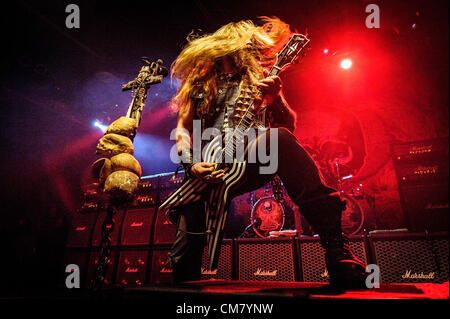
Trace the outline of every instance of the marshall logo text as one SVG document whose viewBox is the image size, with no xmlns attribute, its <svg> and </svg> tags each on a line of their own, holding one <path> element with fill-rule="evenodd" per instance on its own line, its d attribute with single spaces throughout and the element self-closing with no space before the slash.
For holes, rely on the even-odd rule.
<svg viewBox="0 0 450 319">
<path fill-rule="evenodd" d="M 434 279 L 435 277 L 435 273 L 433 272 L 428 273 L 430 274 L 424 274 L 423 272 L 419 273 L 412 273 L 412 271 L 411 270 L 407 270 L 402 276 L 403 279 Z"/>
<path fill-rule="evenodd" d="M 217 273 L 218 269 L 212 270 L 207 270 L 207 269 L 202 267 L 201 270 L 201 274 L 204 275 L 217 275 Z"/>
<path fill-rule="evenodd" d="M 254 272 L 254 276 L 269 276 L 273 277 L 276 276 L 278 271 L 276 270 L 271 271 L 267 270 L 263 270 L 260 268 L 259 268 Z"/>
</svg>

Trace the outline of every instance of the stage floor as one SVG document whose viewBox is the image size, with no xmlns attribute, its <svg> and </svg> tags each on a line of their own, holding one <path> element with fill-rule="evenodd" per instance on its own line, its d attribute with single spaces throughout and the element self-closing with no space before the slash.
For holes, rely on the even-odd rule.
<svg viewBox="0 0 450 319">
<path fill-rule="evenodd" d="M 210 280 L 208 281 L 201 281 L 191 282 L 178 286 L 149 286 L 134 288 L 126 288 L 124 292 L 129 296 L 135 297 L 156 294 L 182 298 L 187 296 L 211 298 L 229 297 L 238 298 L 252 298 L 303 299 L 449 299 L 449 283 L 436 284 L 432 283 L 403 284 L 380 284 L 380 288 L 363 290 L 358 290 L 338 291 L 329 288 L 327 284 L 321 283 L 291 282 L 268 282 L 217 280 Z"/>
</svg>

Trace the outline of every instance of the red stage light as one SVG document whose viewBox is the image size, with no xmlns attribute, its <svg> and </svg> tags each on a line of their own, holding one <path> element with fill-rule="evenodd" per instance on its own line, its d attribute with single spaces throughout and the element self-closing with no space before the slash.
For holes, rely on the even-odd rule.
<svg viewBox="0 0 450 319">
<path fill-rule="evenodd" d="M 348 69 L 352 67 L 352 61 L 349 59 L 343 59 L 340 64 L 341 68 L 346 69 Z"/>
<path fill-rule="evenodd" d="M 329 52 L 327 48 L 326 47 L 323 51 L 324 54 L 327 54 Z"/>
</svg>

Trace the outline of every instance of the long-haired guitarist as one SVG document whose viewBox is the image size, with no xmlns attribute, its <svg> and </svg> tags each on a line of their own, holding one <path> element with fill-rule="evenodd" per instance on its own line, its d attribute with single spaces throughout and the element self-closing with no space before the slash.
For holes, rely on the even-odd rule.
<svg viewBox="0 0 450 319">
<path fill-rule="evenodd" d="M 273 141 L 270 137 L 276 133 L 278 148 L 276 156 L 277 168 L 274 173 L 262 174 L 260 169 L 263 164 L 258 160 L 246 164 L 245 171 L 228 196 L 228 200 L 235 196 L 258 188 L 266 184 L 277 174 L 285 185 L 289 195 L 299 207 L 303 215 L 319 235 L 326 252 L 326 262 L 332 285 L 360 286 L 364 284 L 365 266 L 353 256 L 341 229 L 341 214 L 346 206 L 334 190 L 324 185 L 315 164 L 292 133 L 295 129 L 296 115 L 283 98 L 281 79 L 277 76 L 268 74 L 268 68 L 274 65 L 278 53 L 285 45 L 292 34 L 288 25 L 277 18 L 263 17 L 261 26 L 246 20 L 227 24 L 212 34 L 188 38 L 189 42 L 174 62 L 171 75 L 182 83 L 173 101 L 180 107 L 177 125 L 176 146 L 187 175 L 190 179 L 200 180 L 202 184 L 219 185 L 226 180 L 230 170 L 226 165 L 218 168 L 216 164 L 205 161 L 194 161 L 192 141 L 188 132 L 192 132 L 194 120 L 200 120 L 202 129 L 213 128 L 222 131 L 234 128 L 245 110 L 245 105 L 237 103 L 244 91 L 252 95 L 254 107 L 264 109 L 252 123 L 253 127 L 265 126 L 269 128 L 247 145 L 247 152 L 256 152 L 257 147 L 263 147 L 268 155 Z M 206 224 L 205 202 L 209 199 L 205 197 L 177 209 L 178 231 L 170 254 L 175 282 L 200 279 L 203 248 L 211 231 Z"/>
</svg>

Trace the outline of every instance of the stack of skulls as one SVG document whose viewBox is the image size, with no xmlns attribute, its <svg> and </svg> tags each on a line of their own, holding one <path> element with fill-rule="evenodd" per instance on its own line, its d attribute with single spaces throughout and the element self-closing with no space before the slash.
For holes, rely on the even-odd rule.
<svg viewBox="0 0 450 319">
<path fill-rule="evenodd" d="M 136 124 L 134 119 L 126 117 L 120 117 L 107 128 L 104 135 L 99 141 L 96 148 L 96 154 L 111 158 L 102 157 L 92 164 L 92 171 L 94 178 L 98 179 L 99 183 L 99 188 L 114 201 L 127 202 L 133 199 L 139 183 L 142 172 L 140 164 L 134 157 L 134 149 L 132 141 L 129 137 L 136 131 Z"/>
</svg>

